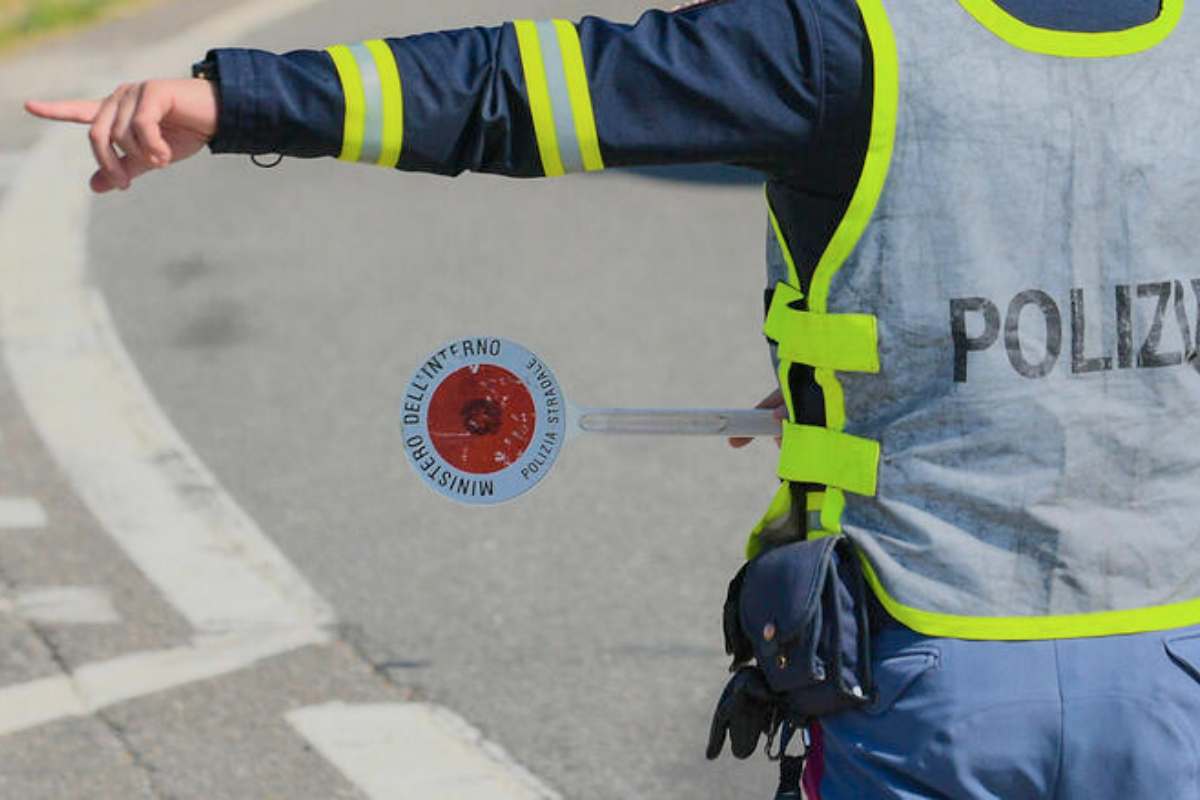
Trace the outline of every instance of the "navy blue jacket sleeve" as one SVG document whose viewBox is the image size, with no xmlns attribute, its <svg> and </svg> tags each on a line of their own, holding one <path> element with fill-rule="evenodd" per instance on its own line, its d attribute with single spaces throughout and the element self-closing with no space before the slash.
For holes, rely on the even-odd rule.
<svg viewBox="0 0 1200 800">
<path fill-rule="evenodd" d="M 213 152 L 274 153 L 303 157 L 326 156 L 449 175 L 466 170 L 531 177 L 618 166 L 710 162 L 734 163 L 777 175 L 791 170 L 824 125 L 824 59 L 818 15 L 810 0 L 716 0 L 674 13 L 650 10 L 631 26 L 588 16 L 579 22 L 530 21 L 380 40 L 344 47 L 276 54 L 246 49 L 215 49 L 221 96 L 219 131 L 211 146 Z"/>
</svg>

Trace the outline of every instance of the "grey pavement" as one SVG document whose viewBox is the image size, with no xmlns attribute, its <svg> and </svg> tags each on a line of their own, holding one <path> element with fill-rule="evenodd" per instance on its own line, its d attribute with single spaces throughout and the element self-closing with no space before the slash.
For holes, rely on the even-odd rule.
<svg viewBox="0 0 1200 800">
<path fill-rule="evenodd" d="M 760 329 L 764 216 L 759 187 L 660 180 L 619 173 L 536 182 L 469 176 L 454 181 L 320 161 L 291 161 L 265 172 L 242 158 L 202 156 L 94 203 L 88 260 L 135 361 L 165 412 L 223 484 L 333 606 L 342 622 L 338 644 L 285 656 L 243 673 L 117 706 L 103 714 L 0 740 L 0 797 L 340 797 L 353 790 L 281 723 L 283 710 L 328 699 L 423 698 L 451 708 L 568 798 L 768 798 L 775 787 L 770 764 L 703 761 L 709 714 L 726 677 L 719 617 L 727 580 L 740 565 L 743 540 L 772 494 L 775 452 L 768 442 L 736 453 L 719 442 L 580 438 L 537 492 L 498 509 L 463 509 L 430 494 L 408 470 L 395 415 L 408 375 L 425 353 L 458 334 L 493 333 L 522 342 L 550 364 L 573 401 L 598 405 L 750 405 L 773 381 Z M 146 645 L 169 646 L 183 634 L 169 610 L 97 530 L 38 446 L 16 399 L 0 390 L 1 448 L 0 493 L 38 494 L 56 522 L 43 535 L 0 538 L 0 578 L 23 585 L 91 583 L 108 587 L 125 621 L 110 630 L 39 631 L 0 619 L 0 642 L 15 641 L 14 681 L 52 671 L 55 659 L 91 660 Z M 636 16 L 641 4 L 620 0 L 405 4 L 360 0 L 317 6 L 236 43 L 281 50 L 521 17 Z M 95 788 L 84 791 L 81 778 L 58 791 L 56 765 L 94 764 Z M 22 120 L 0 137 L 0 151 L 26 148 L 38 131 Z M 13 73 L 0 66 L 6 114 Z"/>
<path fill-rule="evenodd" d="M 45 36 L 0 55 L 0 200 L 18 168 L 21 154 L 33 144 L 44 130 L 44 123 L 25 114 L 21 106 L 24 100 L 31 97 L 54 98 L 77 96 L 96 74 L 112 74 L 133 49 L 161 40 L 203 19 L 254 0 L 206 0 L 203 4 L 181 0 L 159 0 L 155 3 L 89 28 Z M 190 62 L 170 73 L 153 77 L 180 77 L 189 74 Z M 82 129 L 79 140 L 86 142 Z"/>
</svg>

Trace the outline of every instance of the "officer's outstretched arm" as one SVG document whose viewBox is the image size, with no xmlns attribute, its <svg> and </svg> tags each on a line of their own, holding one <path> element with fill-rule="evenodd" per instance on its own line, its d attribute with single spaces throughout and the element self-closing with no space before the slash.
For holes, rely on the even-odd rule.
<svg viewBox="0 0 1200 800">
<path fill-rule="evenodd" d="M 212 152 L 325 156 L 401 169 L 452 175 L 466 170 L 535 178 L 618 166 L 710 162 L 738 163 L 770 173 L 784 169 L 816 135 L 822 106 L 820 41 L 808 0 L 721 0 L 672 13 L 652 10 L 631 26 L 589 17 L 579 22 L 521 20 L 500 25 L 361 42 L 279 55 L 256 50 L 222 48 L 208 53 L 215 66 L 220 123 L 209 143 Z M 129 176 L 110 145 L 117 131 L 98 132 L 92 125 L 101 166 L 101 184 L 126 185 Z M 158 165 L 121 146 L 135 167 Z M 136 130 L 125 137 L 134 150 L 143 144 Z"/>
</svg>

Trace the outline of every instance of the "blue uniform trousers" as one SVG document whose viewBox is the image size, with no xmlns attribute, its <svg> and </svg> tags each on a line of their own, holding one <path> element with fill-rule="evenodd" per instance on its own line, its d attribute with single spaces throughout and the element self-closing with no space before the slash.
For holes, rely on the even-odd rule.
<svg viewBox="0 0 1200 800">
<path fill-rule="evenodd" d="M 983 642 L 931 638 L 892 623 L 876 636 L 877 699 L 869 709 L 827 717 L 819 733 L 809 777 L 810 800 L 913 800 L 930 798 L 1020 800 L 1049 797 L 1058 800 L 1200 800 L 1200 626 L 1163 632 L 1092 639 L 1012 642 Z"/>
</svg>

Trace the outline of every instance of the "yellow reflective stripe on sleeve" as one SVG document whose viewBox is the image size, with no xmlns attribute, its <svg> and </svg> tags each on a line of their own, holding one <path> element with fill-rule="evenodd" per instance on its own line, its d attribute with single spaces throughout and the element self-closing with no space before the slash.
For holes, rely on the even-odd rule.
<svg viewBox="0 0 1200 800">
<path fill-rule="evenodd" d="M 516 31 L 530 109 L 544 174 L 548 177 L 556 177 L 565 174 L 558 144 L 553 109 L 551 103 L 537 26 L 532 20 L 518 20 L 513 23 Z"/>
<path fill-rule="evenodd" d="M 960 5 L 983 26 L 1000 38 L 1017 48 L 1039 54 L 1070 58 L 1101 58 L 1125 56 L 1149 50 L 1166 40 L 1175 29 L 1182 16 L 1185 0 L 1163 0 L 1159 16 L 1151 22 L 1122 31 L 1091 33 L 1050 30 L 1030 25 L 1011 15 L 992 0 L 959 0 Z"/>
<path fill-rule="evenodd" d="M 772 206 L 768 197 L 767 204 L 769 219 L 778 245 L 782 253 L 788 272 L 788 282 L 792 288 L 799 292 L 795 287 L 800 287 L 799 274 L 794 259 Z"/>
<path fill-rule="evenodd" d="M 867 496 L 876 495 L 880 447 L 877 442 L 821 427 L 785 423 L 779 466 L 779 478 L 796 483 L 820 484 Z"/>
<path fill-rule="evenodd" d="M 514 22 L 534 129 L 545 176 L 559 176 L 570 172 L 597 171 L 604 168 L 589 85 L 578 32 L 574 24 L 566 20 L 531 21 L 519 20 Z"/>
<path fill-rule="evenodd" d="M 395 168 L 399 160 L 403 141 L 403 97 L 398 67 L 390 47 L 382 40 L 371 40 L 353 45 L 339 45 L 326 48 L 333 60 L 342 87 L 345 107 L 342 147 L 339 159 L 374 164 Z"/>
<path fill-rule="evenodd" d="M 862 314 L 819 314 L 793 308 L 789 305 L 802 298 L 801 293 L 790 286 L 777 285 L 763 330 L 768 338 L 778 343 L 778 357 L 791 362 L 841 371 L 879 373 L 879 368 L 877 320 L 874 316 Z"/>
<path fill-rule="evenodd" d="M 381 145 L 380 154 L 377 165 L 393 168 L 398 164 L 402 151 L 404 128 L 404 106 L 401 80 L 393 52 L 385 41 L 376 39 L 363 42 L 373 58 L 379 77 L 382 104 L 382 124 L 380 133 Z"/>
<path fill-rule="evenodd" d="M 356 60 L 349 47 L 341 45 L 326 48 L 333 60 L 342 87 L 345 107 L 342 150 L 338 158 L 348 161 L 358 161 L 362 152 L 366 112 L 366 101 L 361 77 Z"/>
<path fill-rule="evenodd" d="M 911 629 L 929 636 L 975 640 L 1000 640 L 1004 641 L 1079 638 L 1124 635 L 1179 628 L 1200 624 L 1200 598 L 1176 603 L 1138 609 L 1054 616 L 1007 617 L 977 617 L 942 614 L 914 608 L 900 603 L 888 593 L 871 564 L 859 549 L 867 580 L 883 606 L 892 616 Z"/>
<path fill-rule="evenodd" d="M 553 20 L 562 55 L 563 67 L 578 144 L 584 169 L 588 171 L 597 171 L 605 169 L 599 146 L 599 142 L 588 80 L 578 33 L 574 24 L 565 20 Z"/>
</svg>

